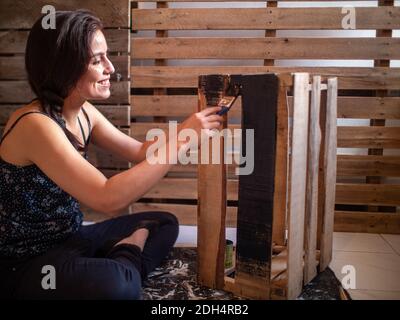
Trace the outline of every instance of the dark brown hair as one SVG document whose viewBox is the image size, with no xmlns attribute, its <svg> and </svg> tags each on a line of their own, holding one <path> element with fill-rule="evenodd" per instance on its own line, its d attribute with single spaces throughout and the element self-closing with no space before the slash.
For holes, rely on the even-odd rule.
<svg viewBox="0 0 400 320">
<path fill-rule="evenodd" d="M 61 125 L 66 135 L 76 149 L 81 149 L 82 145 L 76 138 L 66 127 L 65 121 L 62 117 L 62 112 L 65 99 L 76 85 L 81 76 L 86 72 L 92 53 L 90 47 L 95 31 L 104 29 L 101 21 L 90 12 L 86 10 L 78 10 L 74 11 L 57 11 L 55 15 L 55 29 L 44 29 L 42 26 L 42 17 L 36 21 L 31 30 L 27 42 L 25 58 L 25 65 L 30 86 L 40 102 L 44 111 Z"/>
</svg>

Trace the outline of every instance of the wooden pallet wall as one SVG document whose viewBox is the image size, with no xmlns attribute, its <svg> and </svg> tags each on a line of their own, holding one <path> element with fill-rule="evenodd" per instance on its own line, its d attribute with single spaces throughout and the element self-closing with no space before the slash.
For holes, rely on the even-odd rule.
<svg viewBox="0 0 400 320">
<path fill-rule="evenodd" d="M 400 177 L 400 128 L 398 124 L 386 125 L 388 120 L 400 120 L 400 68 L 390 67 L 389 60 L 400 59 L 400 39 L 392 37 L 391 29 L 400 29 L 400 8 L 394 6 L 393 1 L 379 1 L 378 6 L 356 7 L 356 30 L 376 30 L 377 37 L 307 36 L 279 36 L 280 30 L 341 30 L 343 15 L 341 7 L 308 7 L 286 8 L 281 5 L 292 1 L 261 1 L 257 7 L 249 7 L 246 1 L 236 1 L 234 7 L 227 8 L 223 1 L 196 1 L 196 6 L 188 1 L 181 5 L 180 1 L 158 2 L 149 6 L 149 1 L 132 1 L 139 6 L 131 12 L 132 25 L 131 110 L 131 132 L 134 137 L 143 139 L 147 130 L 157 127 L 166 128 L 168 120 L 180 120 L 197 110 L 197 75 L 215 73 L 308 72 L 312 75 L 321 75 L 324 80 L 329 76 L 338 77 L 338 119 L 370 119 L 370 124 L 358 126 L 356 121 L 342 126 L 339 120 L 337 172 L 335 231 L 379 232 L 400 233 L 400 212 L 395 212 L 400 203 L 400 184 L 392 179 Z M 178 215 L 181 223 L 195 225 L 197 220 L 196 201 L 197 197 L 196 166 L 177 166 L 139 202 L 133 205 L 133 211 L 150 210 L 169 210 Z M 277 60 L 373 60 L 374 64 L 368 67 L 300 66 L 283 67 L 278 65 Z M 227 185 L 228 195 L 227 226 L 234 226 L 236 221 L 237 177 L 230 173 Z M 240 101 L 229 114 L 229 126 L 234 127 L 240 123 Z M 263 35 L 253 37 L 232 35 L 232 31 L 249 31 L 264 30 Z M 350 154 L 355 148 L 359 155 Z M 343 1 L 344 5 L 352 2 Z"/>
<path fill-rule="evenodd" d="M 288 8 L 282 6 L 293 1 L 234 1 L 234 6 L 229 7 L 224 1 L 171 1 L 167 2 L 119 0 L 43 1 L 1 0 L 0 5 L 0 127 L 4 125 L 11 112 L 32 99 L 23 65 L 25 45 L 29 30 L 45 4 L 52 4 L 58 9 L 89 8 L 100 17 L 106 26 L 105 32 L 113 62 L 121 76 L 121 80 L 113 83 L 111 99 L 96 104 L 116 126 L 134 137 L 143 140 L 149 128 L 165 127 L 168 120 L 180 121 L 197 109 L 197 79 L 199 74 L 220 73 L 308 72 L 312 75 L 339 77 L 338 117 L 342 119 L 367 120 L 368 124 L 358 125 L 353 122 L 338 127 L 338 146 L 342 154 L 338 154 L 335 230 L 344 231 L 400 233 L 400 184 L 394 180 L 400 178 L 400 128 L 398 124 L 400 117 L 400 68 L 390 67 L 390 60 L 400 60 L 400 39 L 393 37 L 392 30 L 400 29 L 400 8 L 391 0 L 379 0 L 378 6 L 356 7 L 356 30 L 376 30 L 376 37 L 279 36 L 282 30 L 309 31 L 341 30 L 343 14 L 340 7 L 306 7 L 311 1 L 304 2 L 304 7 Z M 182 224 L 195 225 L 197 220 L 196 200 L 197 196 L 196 165 L 176 165 L 167 176 L 140 201 L 132 206 L 131 211 L 163 209 L 176 213 Z M 374 62 L 369 67 L 302 66 L 280 67 L 278 60 L 369 60 Z M 93 163 L 109 176 L 132 165 L 122 159 L 92 149 L 90 158 Z M 229 165 L 227 226 L 235 226 L 236 220 L 237 179 Z M 233 129 L 240 123 L 241 105 L 239 100 L 229 115 L 229 124 Z M 256 36 L 232 35 L 232 30 L 239 32 L 262 32 Z M 87 219 L 100 220 L 105 216 L 88 214 Z M 355 147 L 361 154 L 349 154 Z M 353 2 L 343 1 L 344 6 Z"/>
</svg>

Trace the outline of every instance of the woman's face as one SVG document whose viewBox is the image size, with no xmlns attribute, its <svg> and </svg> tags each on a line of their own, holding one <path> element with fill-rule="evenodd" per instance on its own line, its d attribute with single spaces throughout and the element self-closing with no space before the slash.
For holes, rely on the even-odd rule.
<svg viewBox="0 0 400 320">
<path fill-rule="evenodd" d="M 108 51 L 106 40 L 101 30 L 97 30 L 93 37 L 91 45 L 91 51 L 93 54 L 89 62 L 88 68 L 85 74 L 81 77 L 76 86 L 76 89 L 81 97 L 86 100 L 101 99 L 107 99 L 110 95 L 110 76 L 115 70 L 107 55 L 107 49 Z"/>
</svg>

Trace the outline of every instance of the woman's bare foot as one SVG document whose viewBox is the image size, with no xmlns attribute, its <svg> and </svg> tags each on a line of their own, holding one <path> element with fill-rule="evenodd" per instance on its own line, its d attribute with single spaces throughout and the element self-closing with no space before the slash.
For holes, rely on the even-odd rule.
<svg viewBox="0 0 400 320">
<path fill-rule="evenodd" d="M 130 244 L 138 246 L 141 250 L 142 252 L 144 247 L 144 246 L 149 235 L 149 230 L 145 228 L 142 228 L 135 230 L 131 235 L 123 239 L 116 244 L 116 245 L 123 244 Z"/>
</svg>

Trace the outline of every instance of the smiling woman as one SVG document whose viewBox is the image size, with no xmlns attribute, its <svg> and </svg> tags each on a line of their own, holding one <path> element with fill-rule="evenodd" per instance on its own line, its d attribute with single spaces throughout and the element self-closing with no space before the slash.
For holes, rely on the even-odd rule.
<svg viewBox="0 0 400 320">
<path fill-rule="evenodd" d="M 215 113 L 221 108 L 208 108 L 192 115 L 178 126 L 177 133 L 159 147 L 159 152 L 167 154 L 167 163 L 157 163 L 146 157 L 146 152 L 153 142 L 142 143 L 123 133 L 111 124 L 88 100 L 107 99 L 110 95 L 110 76 L 115 70 L 107 55 L 107 42 L 102 31 L 102 22 L 90 12 L 83 10 L 71 11 L 60 11 L 55 13 L 56 29 L 43 29 L 40 17 L 32 28 L 27 42 L 25 61 L 29 82 L 36 97 L 31 103 L 15 111 L 8 120 L 0 144 L 0 295 L 9 298 L 60 299 L 137 299 L 141 297 L 141 281 L 161 262 L 171 249 L 178 235 L 178 221 L 173 214 L 166 212 L 146 212 L 122 216 L 121 211 L 148 192 L 169 170 L 177 153 L 176 148 L 187 145 L 177 143 L 177 136 L 181 130 L 189 128 L 199 132 L 203 129 L 218 128 L 223 118 Z M 137 165 L 108 179 L 84 157 L 90 142 Z M 115 218 L 89 226 L 82 226 L 82 214 L 79 202 L 99 212 L 103 212 Z M 41 286 L 47 277 L 42 270 L 54 270 L 56 282 L 50 286 Z"/>
<path fill-rule="evenodd" d="M 8 120 L 0 146 L 0 297 L 13 298 L 56 299 L 137 299 L 141 297 L 141 282 L 164 258 L 173 246 L 178 234 L 178 222 L 173 214 L 166 212 L 149 212 L 117 216 L 121 211 L 143 195 L 167 173 L 172 164 L 152 164 L 144 158 L 151 143 L 142 143 L 122 133 L 109 122 L 88 100 L 107 99 L 110 95 L 110 76 L 115 70 L 107 55 L 107 42 L 102 31 L 102 22 L 90 12 L 83 10 L 72 11 L 60 11 L 55 14 L 56 29 L 43 29 L 40 18 L 31 29 L 26 48 L 25 63 L 30 85 L 36 97 L 31 103 L 15 111 Z M 81 155 L 80 151 L 86 152 L 90 141 L 128 160 L 138 162 L 134 167 L 108 179 Z M 207 112 L 192 115 L 179 127 L 199 130 L 204 127 L 210 128 L 219 126 L 220 116 L 210 116 L 218 110 L 210 108 Z M 115 218 L 89 226 L 82 226 L 82 215 L 78 203 L 83 203 L 92 209 L 106 213 Z M 54 282 L 51 287 L 42 284 L 46 277 L 42 270 L 55 270 Z M 169 140 L 160 149 L 169 151 Z"/>
<path fill-rule="evenodd" d="M 107 99 L 110 95 L 109 86 L 99 82 L 109 77 L 115 70 L 106 55 L 107 45 L 102 30 L 103 26 L 100 20 L 88 12 L 81 11 L 74 13 L 59 11 L 56 15 L 56 28 L 43 29 L 41 18 L 33 25 L 27 42 L 25 63 L 29 81 L 33 91 L 40 102 L 43 110 L 60 125 L 75 148 L 82 147 L 75 135 L 67 128 L 68 122 L 73 117 L 69 116 L 63 118 L 63 109 L 71 109 L 67 106 L 89 99 Z M 72 122 L 69 127 L 74 127 Z"/>
</svg>

